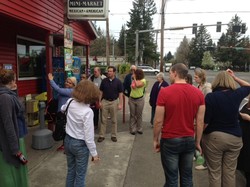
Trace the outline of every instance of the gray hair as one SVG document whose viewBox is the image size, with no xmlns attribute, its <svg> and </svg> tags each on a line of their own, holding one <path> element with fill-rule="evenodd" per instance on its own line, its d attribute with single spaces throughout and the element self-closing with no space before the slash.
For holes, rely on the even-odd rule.
<svg viewBox="0 0 250 187">
<path fill-rule="evenodd" d="M 157 79 L 158 77 L 163 79 L 164 81 L 165 77 L 163 72 L 161 72 L 156 75 Z"/>
</svg>

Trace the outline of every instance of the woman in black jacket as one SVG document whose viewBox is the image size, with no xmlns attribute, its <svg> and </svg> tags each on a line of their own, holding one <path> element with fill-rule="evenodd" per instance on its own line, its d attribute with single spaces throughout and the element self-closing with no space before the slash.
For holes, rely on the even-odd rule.
<svg viewBox="0 0 250 187">
<path fill-rule="evenodd" d="M 161 89 L 168 86 L 169 85 L 164 79 L 164 73 L 161 72 L 156 75 L 157 80 L 154 84 L 151 90 L 150 94 L 150 98 L 149 103 L 152 108 L 151 111 L 151 118 L 150 122 L 153 127 L 153 124 L 155 113 L 157 99 L 160 89 Z"/>
</svg>

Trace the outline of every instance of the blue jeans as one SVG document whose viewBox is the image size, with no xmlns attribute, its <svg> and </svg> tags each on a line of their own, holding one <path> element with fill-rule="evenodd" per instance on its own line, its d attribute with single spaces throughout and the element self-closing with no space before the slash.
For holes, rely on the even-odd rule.
<svg viewBox="0 0 250 187">
<path fill-rule="evenodd" d="M 86 144 L 84 140 L 80 140 L 73 138 L 68 135 L 66 135 L 64 143 L 65 151 L 67 158 L 67 167 L 68 167 L 66 183 L 66 187 L 85 187 L 85 179 L 87 171 L 88 162 L 89 156 L 89 151 Z"/>
<path fill-rule="evenodd" d="M 181 138 L 165 139 L 161 139 L 160 145 L 162 165 L 164 170 L 165 176 L 166 181 L 164 187 L 178 187 L 178 170 L 180 174 L 180 187 L 193 187 L 192 174 L 193 159 L 195 147 L 195 141 L 193 137 L 183 137 Z"/>
</svg>

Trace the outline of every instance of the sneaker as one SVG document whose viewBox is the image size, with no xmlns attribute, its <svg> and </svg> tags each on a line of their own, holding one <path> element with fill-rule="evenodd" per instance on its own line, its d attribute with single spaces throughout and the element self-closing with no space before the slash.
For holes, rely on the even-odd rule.
<svg viewBox="0 0 250 187">
<path fill-rule="evenodd" d="M 57 148 L 57 151 L 64 151 L 64 145 L 61 145 L 61 146 Z"/>
<path fill-rule="evenodd" d="M 196 161 L 196 157 L 193 157 L 193 161 Z"/>
<path fill-rule="evenodd" d="M 142 135 L 144 133 L 141 131 L 137 131 L 137 133 Z"/>
<path fill-rule="evenodd" d="M 130 132 L 131 135 L 135 135 L 137 133 L 133 132 Z"/>
<path fill-rule="evenodd" d="M 194 168 L 197 170 L 206 170 L 207 168 L 208 167 L 201 165 L 199 165 Z"/>
<path fill-rule="evenodd" d="M 101 142 L 106 138 L 102 137 L 99 137 L 97 141 L 97 142 Z"/>
<path fill-rule="evenodd" d="M 115 137 L 111 137 L 111 139 L 113 142 L 117 142 L 117 138 Z"/>
</svg>

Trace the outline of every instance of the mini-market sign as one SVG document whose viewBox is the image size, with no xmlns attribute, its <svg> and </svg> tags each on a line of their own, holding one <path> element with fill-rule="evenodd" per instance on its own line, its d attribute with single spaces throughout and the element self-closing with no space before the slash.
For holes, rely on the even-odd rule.
<svg viewBox="0 0 250 187">
<path fill-rule="evenodd" d="M 67 9 L 68 9 L 67 14 L 68 12 L 68 18 L 70 19 L 91 20 L 106 20 L 106 19 L 108 15 L 108 0 L 68 0 Z"/>
</svg>

